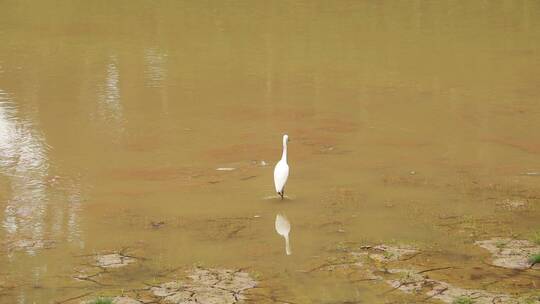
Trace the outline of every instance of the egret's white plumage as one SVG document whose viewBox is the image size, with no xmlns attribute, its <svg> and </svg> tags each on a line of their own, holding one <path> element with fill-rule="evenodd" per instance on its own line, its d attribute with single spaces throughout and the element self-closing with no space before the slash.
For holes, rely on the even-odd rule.
<svg viewBox="0 0 540 304">
<path fill-rule="evenodd" d="M 290 222 L 289 221 L 285 216 L 281 214 L 277 214 L 276 216 L 275 227 L 277 233 L 285 238 L 285 244 L 286 242 L 285 250 L 287 255 L 291 255 L 291 252 L 289 239 L 289 235 L 291 228 Z"/>
<path fill-rule="evenodd" d="M 289 172 L 289 167 L 287 163 L 287 149 L 288 135 L 283 135 L 283 148 L 282 157 L 280 161 L 276 165 L 274 171 L 274 182 L 276 191 L 281 197 L 283 200 L 284 192 L 284 188 L 288 178 Z"/>
</svg>

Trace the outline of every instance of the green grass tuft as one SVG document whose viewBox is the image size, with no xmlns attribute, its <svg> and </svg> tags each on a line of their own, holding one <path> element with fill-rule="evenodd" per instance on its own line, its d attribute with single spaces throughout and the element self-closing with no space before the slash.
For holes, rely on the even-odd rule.
<svg viewBox="0 0 540 304">
<path fill-rule="evenodd" d="M 390 252 L 385 251 L 384 253 L 383 251 L 383 257 L 386 259 L 392 259 L 394 256 L 394 254 Z"/>
<path fill-rule="evenodd" d="M 89 303 L 92 304 L 113 304 L 113 299 L 109 298 L 101 298 L 101 297 L 96 299 Z"/>
<path fill-rule="evenodd" d="M 529 258 L 529 262 L 533 265 L 536 264 L 540 264 L 540 253 L 534 255 Z"/>
<path fill-rule="evenodd" d="M 454 304 L 474 304 L 474 300 L 468 296 L 461 296 L 457 298 L 451 303 Z"/>
</svg>

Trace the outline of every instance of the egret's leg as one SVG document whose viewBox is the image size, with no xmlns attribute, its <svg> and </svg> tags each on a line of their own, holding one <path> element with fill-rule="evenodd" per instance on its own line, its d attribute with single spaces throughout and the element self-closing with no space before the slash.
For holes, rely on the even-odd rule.
<svg viewBox="0 0 540 304">
<path fill-rule="evenodd" d="M 282 201 L 284 196 L 283 192 L 282 190 L 282 192 L 278 192 L 279 196 L 280 195 Z"/>
</svg>

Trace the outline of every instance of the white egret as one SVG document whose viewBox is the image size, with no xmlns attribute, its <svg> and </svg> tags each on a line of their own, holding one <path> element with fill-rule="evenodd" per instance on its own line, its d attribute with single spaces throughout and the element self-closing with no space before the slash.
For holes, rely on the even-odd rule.
<svg viewBox="0 0 540 304">
<path fill-rule="evenodd" d="M 291 228 L 290 222 L 289 221 L 285 216 L 281 214 L 277 214 L 276 216 L 275 227 L 277 233 L 285 238 L 286 246 L 286 254 L 291 256 L 291 252 L 289 240 L 289 235 Z"/>
<path fill-rule="evenodd" d="M 274 171 L 274 181 L 275 187 L 277 194 L 281 196 L 282 200 L 284 197 L 284 188 L 288 178 L 289 172 L 289 167 L 287 163 L 287 149 L 288 135 L 285 134 L 283 137 L 283 148 L 282 157 L 280 161 L 276 165 Z"/>
</svg>

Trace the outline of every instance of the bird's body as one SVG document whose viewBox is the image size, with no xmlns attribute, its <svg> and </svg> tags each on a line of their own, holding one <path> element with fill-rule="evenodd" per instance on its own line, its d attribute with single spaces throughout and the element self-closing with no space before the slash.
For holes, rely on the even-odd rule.
<svg viewBox="0 0 540 304">
<path fill-rule="evenodd" d="M 288 136 L 284 134 L 283 139 L 283 151 L 281 160 L 276 164 L 274 171 L 274 182 L 276 191 L 281 197 L 282 200 L 284 196 L 284 188 L 288 178 L 289 172 L 289 167 L 287 163 L 287 148 Z"/>
</svg>

